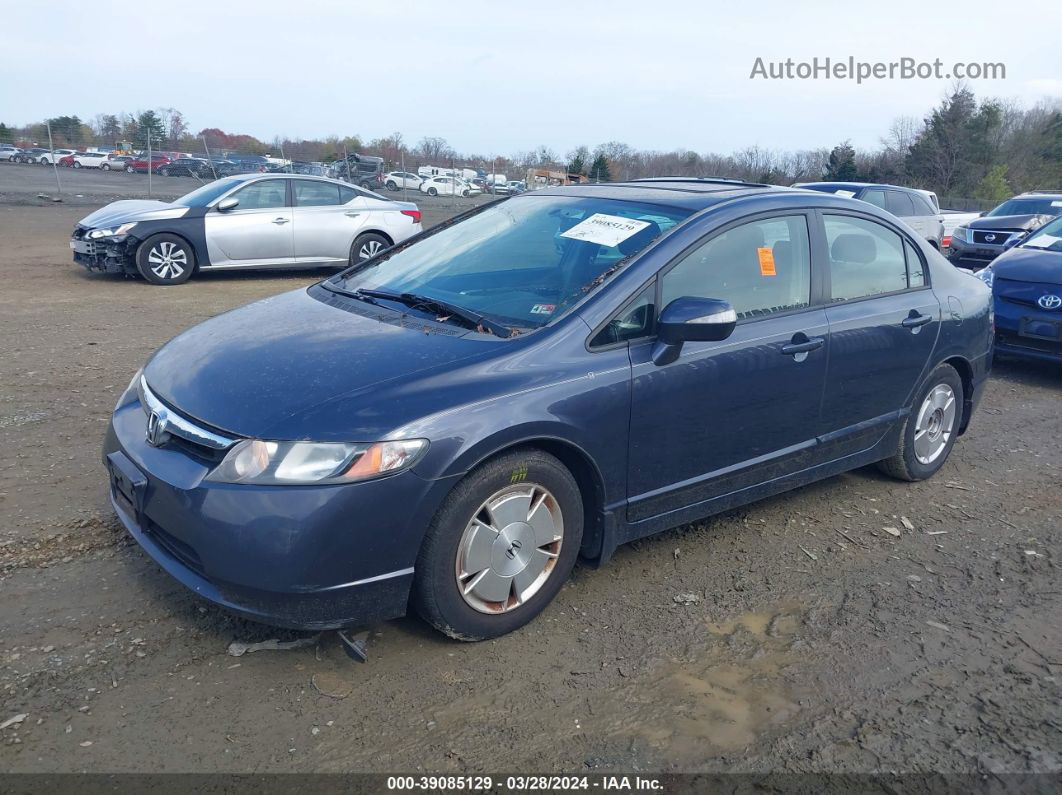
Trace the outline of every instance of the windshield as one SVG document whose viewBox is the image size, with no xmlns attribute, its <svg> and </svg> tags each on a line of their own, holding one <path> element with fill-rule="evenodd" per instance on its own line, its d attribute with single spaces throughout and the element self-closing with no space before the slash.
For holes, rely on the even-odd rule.
<svg viewBox="0 0 1062 795">
<path fill-rule="evenodd" d="M 1039 249 L 1062 253 L 1062 218 L 1057 218 L 1043 226 L 1022 243 L 1020 247 Z"/>
<path fill-rule="evenodd" d="M 610 270 L 688 217 L 690 210 L 593 197 L 531 196 L 503 201 L 392 254 L 349 273 L 341 283 L 346 290 L 362 289 L 415 294 L 443 301 L 508 325 L 538 328 L 558 316 L 596 286 Z"/>
<path fill-rule="evenodd" d="M 177 199 L 172 203 L 187 207 L 204 207 L 220 196 L 243 182 L 243 180 L 232 178 L 215 180 Z"/>
<path fill-rule="evenodd" d="M 1028 198 L 1007 200 L 986 214 L 989 217 L 1015 215 L 1032 215 L 1036 214 L 1055 215 L 1062 213 L 1062 199 L 1046 197 L 1044 198 Z"/>
</svg>

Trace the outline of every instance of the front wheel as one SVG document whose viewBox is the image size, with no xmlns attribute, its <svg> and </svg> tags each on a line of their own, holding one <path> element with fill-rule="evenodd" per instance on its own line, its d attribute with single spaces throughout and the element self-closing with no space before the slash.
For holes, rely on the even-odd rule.
<svg viewBox="0 0 1062 795">
<path fill-rule="evenodd" d="M 397 184 L 393 181 L 388 181 L 386 184 L 387 189 L 393 192 L 398 190 Z"/>
<path fill-rule="evenodd" d="M 127 166 L 126 170 L 128 174 L 129 173 L 135 173 L 135 169 L 131 166 Z"/>
<path fill-rule="evenodd" d="M 548 605 L 567 581 L 578 554 L 583 528 L 583 502 L 577 483 L 560 461 L 543 451 L 529 448 L 506 453 L 478 467 L 455 487 L 431 523 L 416 562 L 413 604 L 418 613 L 435 628 L 455 639 L 471 641 L 501 636 L 528 623 Z"/>
<path fill-rule="evenodd" d="M 191 247 L 184 239 L 172 234 L 164 233 L 148 238 L 140 247 L 137 254 L 137 264 L 140 274 L 151 284 L 167 286 L 181 284 L 189 279 L 195 267 L 194 253 Z"/>
<path fill-rule="evenodd" d="M 438 191 L 436 188 L 432 187 L 427 190 L 428 195 L 434 197 L 438 195 Z"/>
<path fill-rule="evenodd" d="M 880 462 L 879 466 L 885 473 L 902 480 L 917 481 L 929 478 L 943 466 L 953 448 L 961 423 L 964 394 L 962 381 L 956 370 L 948 364 L 942 364 L 931 373 L 913 404 L 912 413 L 905 419 L 898 450 L 893 456 Z"/>
<path fill-rule="evenodd" d="M 164 168 L 157 172 L 163 176 L 169 176 L 171 172 L 168 168 Z"/>
<path fill-rule="evenodd" d="M 101 166 L 101 170 L 105 171 L 109 171 L 111 168 L 109 164 L 104 164 L 102 165 Z"/>
<path fill-rule="evenodd" d="M 76 161 L 72 164 L 75 169 L 79 169 L 82 167 L 80 163 Z"/>
<path fill-rule="evenodd" d="M 355 240 L 351 248 L 350 265 L 356 265 L 375 256 L 390 247 L 391 243 L 382 234 L 370 232 L 361 235 Z"/>
</svg>

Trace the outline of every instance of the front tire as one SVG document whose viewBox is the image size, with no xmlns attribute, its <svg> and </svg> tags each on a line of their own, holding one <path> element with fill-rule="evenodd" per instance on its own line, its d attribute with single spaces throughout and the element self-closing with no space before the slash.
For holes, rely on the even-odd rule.
<svg viewBox="0 0 1062 795">
<path fill-rule="evenodd" d="M 417 612 L 435 628 L 454 639 L 469 641 L 482 640 L 509 633 L 531 621 L 549 604 L 567 581 L 578 555 L 583 529 L 583 500 L 576 481 L 559 460 L 541 450 L 526 448 L 503 454 L 472 471 L 451 492 L 430 525 L 416 562 L 412 603 Z"/>
<path fill-rule="evenodd" d="M 388 181 L 386 184 L 387 189 L 393 192 L 398 190 L 397 184 L 393 181 Z"/>
<path fill-rule="evenodd" d="M 101 166 L 101 170 L 106 171 L 112 170 L 109 164 L 104 164 L 102 165 Z"/>
<path fill-rule="evenodd" d="M 131 166 L 127 166 L 126 168 L 126 172 L 129 173 L 135 173 L 135 169 Z"/>
<path fill-rule="evenodd" d="M 195 268 L 194 252 L 190 244 L 182 238 L 173 234 L 163 233 L 151 237 L 142 243 L 137 253 L 137 262 L 138 270 L 145 280 L 154 285 L 167 286 L 182 284 L 190 278 Z"/>
<path fill-rule="evenodd" d="M 438 191 L 436 188 L 432 187 L 427 190 L 428 195 L 434 197 L 438 196 Z"/>
<path fill-rule="evenodd" d="M 897 452 L 889 458 L 879 462 L 879 468 L 887 474 L 898 479 L 914 482 L 929 478 L 944 465 L 956 441 L 962 417 L 964 394 L 962 380 L 956 370 L 948 364 L 942 364 L 935 369 L 926 380 L 913 405 L 912 411 L 905 419 Z"/>
<path fill-rule="evenodd" d="M 82 167 L 80 163 L 76 161 L 74 161 L 73 166 L 73 168 L 78 169 Z"/>
</svg>

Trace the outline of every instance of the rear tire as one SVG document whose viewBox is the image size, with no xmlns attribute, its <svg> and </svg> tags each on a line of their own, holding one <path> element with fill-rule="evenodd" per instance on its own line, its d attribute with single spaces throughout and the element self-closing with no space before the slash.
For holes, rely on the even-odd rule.
<svg viewBox="0 0 1062 795">
<path fill-rule="evenodd" d="M 438 196 L 438 191 L 435 187 L 430 187 L 427 191 L 428 195 L 433 197 Z"/>
<path fill-rule="evenodd" d="M 135 169 L 131 166 L 127 166 L 126 169 L 127 173 L 135 173 Z"/>
<path fill-rule="evenodd" d="M 73 166 L 73 168 L 78 169 L 82 167 L 80 163 L 76 161 L 74 161 Z"/>
<path fill-rule="evenodd" d="M 397 184 L 393 181 L 388 181 L 386 184 L 387 189 L 393 192 L 398 190 Z"/>
<path fill-rule="evenodd" d="M 945 463 L 955 443 L 961 422 L 964 402 L 963 380 L 951 365 L 943 364 L 937 367 L 925 381 L 912 405 L 912 412 L 905 418 L 898 449 L 894 455 L 877 464 L 883 472 L 897 479 L 913 482 L 927 479 L 937 472 Z"/>
<path fill-rule="evenodd" d="M 138 270 L 145 280 L 154 285 L 167 286 L 182 284 L 190 278 L 195 268 L 195 256 L 191 245 L 181 237 L 166 232 L 149 238 L 140 245 L 136 257 Z"/>
<path fill-rule="evenodd" d="M 393 245 L 387 238 L 377 232 L 369 232 L 358 236 L 352 245 L 350 255 L 350 265 L 357 265 L 378 254 Z"/>
<path fill-rule="evenodd" d="M 571 473 L 554 457 L 534 447 L 510 451 L 481 465 L 464 478 L 447 497 L 429 527 L 416 561 L 412 605 L 425 621 L 452 638 L 467 641 L 483 640 L 512 632 L 535 618 L 551 602 L 569 578 L 579 551 L 583 527 L 583 498 Z"/>
<path fill-rule="evenodd" d="M 109 171 L 111 168 L 109 164 L 102 164 L 101 166 L 101 170 L 105 171 Z"/>
</svg>

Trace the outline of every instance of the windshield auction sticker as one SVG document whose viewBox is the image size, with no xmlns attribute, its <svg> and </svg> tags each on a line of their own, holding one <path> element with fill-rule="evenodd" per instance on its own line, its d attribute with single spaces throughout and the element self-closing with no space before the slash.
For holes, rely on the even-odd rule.
<svg viewBox="0 0 1062 795">
<path fill-rule="evenodd" d="M 599 213 L 595 213 L 561 234 L 561 237 L 584 241 L 610 247 L 614 247 L 623 241 L 649 226 L 650 222 Z"/>
</svg>

